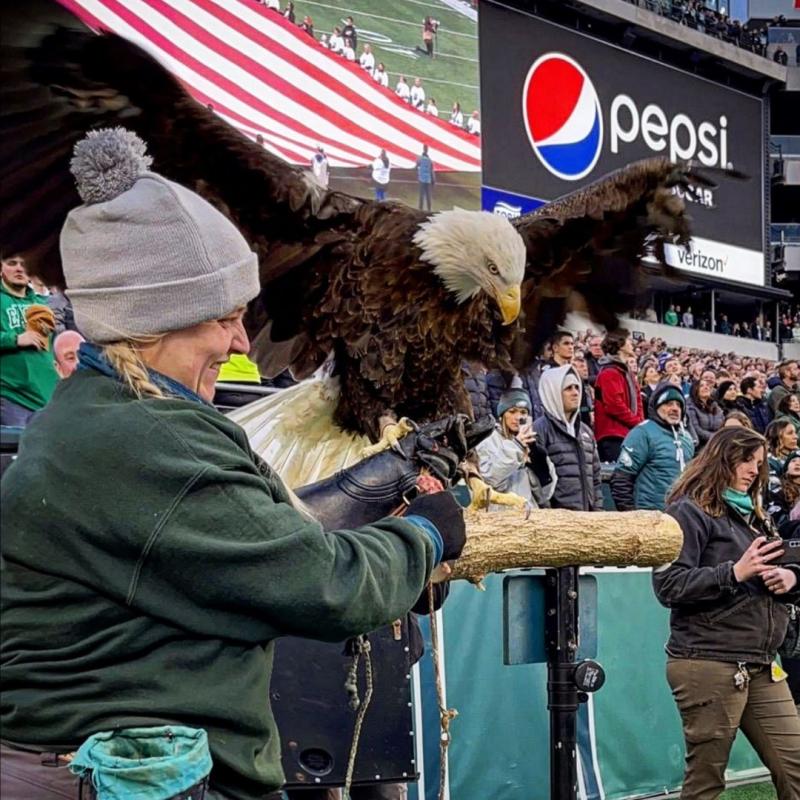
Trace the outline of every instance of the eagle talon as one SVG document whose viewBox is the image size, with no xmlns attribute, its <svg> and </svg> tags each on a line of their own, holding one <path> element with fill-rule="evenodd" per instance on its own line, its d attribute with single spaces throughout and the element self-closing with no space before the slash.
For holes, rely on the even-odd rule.
<svg viewBox="0 0 800 800">
<path fill-rule="evenodd" d="M 361 452 L 361 458 L 367 458 L 382 452 L 388 449 L 393 449 L 401 455 L 406 456 L 399 442 L 399 440 L 416 429 L 416 424 L 406 417 L 402 417 L 397 423 L 391 423 L 385 426 L 382 432 L 381 439 L 375 444 L 365 447 Z"/>
<path fill-rule="evenodd" d="M 469 478 L 469 485 L 473 495 L 473 499 L 470 507 L 474 510 L 488 509 L 491 504 L 513 507 L 525 511 L 529 516 L 531 503 L 521 496 L 511 492 L 497 492 L 479 477 L 473 476 Z"/>
</svg>

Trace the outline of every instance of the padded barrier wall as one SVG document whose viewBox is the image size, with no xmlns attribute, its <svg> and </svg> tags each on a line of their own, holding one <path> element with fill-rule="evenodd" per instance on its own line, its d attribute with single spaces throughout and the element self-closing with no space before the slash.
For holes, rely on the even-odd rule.
<svg viewBox="0 0 800 800">
<path fill-rule="evenodd" d="M 621 798 L 656 795 L 677 789 L 682 781 L 684 749 L 680 720 L 666 682 L 664 645 L 668 634 L 668 611 L 659 605 L 652 592 L 650 570 L 634 568 L 586 570 L 596 575 L 598 586 L 598 660 L 606 670 L 606 685 L 592 697 L 592 708 L 582 707 L 579 722 L 579 753 L 582 765 L 581 796 L 585 798 Z M 444 664 L 448 707 L 456 707 L 460 714 L 451 725 L 449 796 L 452 800 L 549 800 L 548 712 L 546 706 L 546 667 L 542 664 L 510 666 L 503 665 L 502 589 L 503 575 L 490 575 L 485 582 L 487 592 L 481 592 L 463 582 L 456 582 L 444 609 Z M 439 763 L 435 684 L 430 663 L 430 630 L 425 622 L 426 653 L 420 666 L 422 711 L 424 800 L 437 799 Z M 767 773 L 741 734 L 733 747 L 728 776 L 733 780 Z M 409 793 L 411 800 L 423 800 L 416 786 Z"/>
</svg>

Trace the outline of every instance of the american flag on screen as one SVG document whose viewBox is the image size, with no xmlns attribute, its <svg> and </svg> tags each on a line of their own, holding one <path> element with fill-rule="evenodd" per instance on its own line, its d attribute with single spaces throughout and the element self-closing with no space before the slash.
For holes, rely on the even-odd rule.
<svg viewBox="0 0 800 800">
<path fill-rule="evenodd" d="M 180 79 L 196 99 L 211 106 L 225 120 L 251 138 L 261 135 L 265 147 L 290 163 L 307 165 L 318 144 L 324 147 L 332 167 L 361 167 L 369 164 L 384 147 L 397 168 L 413 168 L 423 143 L 427 143 L 438 170 L 480 172 L 480 140 L 399 100 L 391 90 L 380 87 L 360 67 L 334 55 L 280 15 L 250 0 L 59 0 L 91 28 L 115 32 L 147 49 Z"/>
</svg>

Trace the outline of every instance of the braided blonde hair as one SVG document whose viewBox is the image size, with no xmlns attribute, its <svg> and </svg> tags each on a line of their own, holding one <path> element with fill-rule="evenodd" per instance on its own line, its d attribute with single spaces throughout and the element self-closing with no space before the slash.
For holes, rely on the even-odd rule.
<svg viewBox="0 0 800 800">
<path fill-rule="evenodd" d="M 150 336 L 124 340 L 107 345 L 101 349 L 104 356 L 119 375 L 121 379 L 137 398 L 141 399 L 145 397 L 164 398 L 165 396 L 162 390 L 150 380 L 147 368 L 141 356 L 141 349 L 143 345 L 153 344 L 161 339 L 163 335 Z"/>
</svg>

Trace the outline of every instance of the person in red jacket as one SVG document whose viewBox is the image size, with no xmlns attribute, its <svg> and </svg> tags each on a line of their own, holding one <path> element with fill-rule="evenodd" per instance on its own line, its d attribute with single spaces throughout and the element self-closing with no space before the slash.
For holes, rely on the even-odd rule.
<svg viewBox="0 0 800 800">
<path fill-rule="evenodd" d="M 602 462 L 615 462 L 619 455 L 622 442 L 628 431 L 644 420 L 642 399 L 635 378 L 628 366 L 628 359 L 635 356 L 633 343 L 628 331 L 623 328 L 607 333 L 601 345 L 605 356 L 599 360 L 599 370 L 595 385 L 595 437 L 598 443 L 598 452 Z"/>
</svg>

